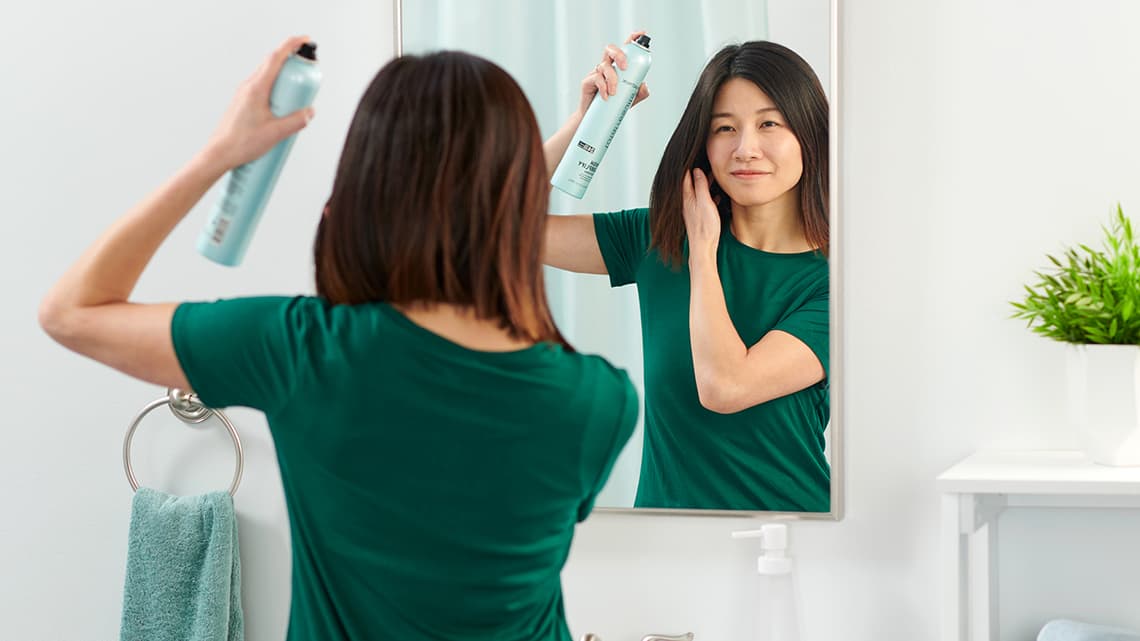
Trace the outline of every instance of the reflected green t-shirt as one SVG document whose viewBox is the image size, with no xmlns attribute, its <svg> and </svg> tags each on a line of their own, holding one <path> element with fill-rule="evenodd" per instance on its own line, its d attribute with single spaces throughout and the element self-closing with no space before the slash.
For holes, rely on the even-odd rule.
<svg viewBox="0 0 1140 641">
<path fill-rule="evenodd" d="M 725 225 L 717 251 L 718 269 L 732 322 L 744 343 L 750 347 L 771 330 L 782 330 L 804 342 L 819 359 L 825 372 L 824 380 L 801 391 L 729 415 L 719 414 L 703 408 L 697 395 L 689 329 L 690 276 L 687 264 L 675 269 L 665 265 L 656 249 L 649 251 L 651 235 L 648 209 L 594 214 L 596 236 L 613 286 L 637 283 L 643 338 L 645 386 L 645 419 L 642 463 L 635 505 L 641 507 L 829 512 L 830 470 L 825 455 L 825 429 L 829 420 L 829 281 L 827 260 L 816 252 L 781 254 L 763 252 L 740 243 Z"/>
<path fill-rule="evenodd" d="M 416 325 L 387 303 L 332 306 L 320 299 L 274 297 L 182 304 L 171 321 L 174 346 L 188 380 L 205 404 L 213 407 L 248 406 L 265 412 L 276 448 L 289 515 L 293 555 L 292 601 L 288 637 L 290 641 L 404 640 L 569 640 L 560 582 L 575 524 L 585 518 L 636 422 L 639 402 L 627 375 L 599 357 L 573 353 L 547 343 L 512 352 L 472 351 Z"/>
</svg>

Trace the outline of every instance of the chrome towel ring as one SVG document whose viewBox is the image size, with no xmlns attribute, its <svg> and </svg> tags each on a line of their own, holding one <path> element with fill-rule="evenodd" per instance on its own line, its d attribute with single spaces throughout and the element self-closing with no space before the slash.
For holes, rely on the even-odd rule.
<svg viewBox="0 0 1140 641">
<path fill-rule="evenodd" d="M 211 415 L 216 416 L 224 424 L 232 439 L 236 456 L 236 468 L 228 493 L 233 496 L 239 485 L 243 473 L 244 463 L 244 454 L 240 438 L 234 426 L 222 411 L 203 406 L 195 393 L 174 388 L 169 388 L 166 396 L 153 401 L 144 407 L 130 423 L 123 443 L 123 462 L 128 481 L 133 491 L 138 491 L 139 485 L 132 467 L 130 456 L 132 438 L 140 422 L 149 412 L 163 405 L 168 405 L 174 415 L 186 424 L 198 424 L 208 419 Z"/>
</svg>

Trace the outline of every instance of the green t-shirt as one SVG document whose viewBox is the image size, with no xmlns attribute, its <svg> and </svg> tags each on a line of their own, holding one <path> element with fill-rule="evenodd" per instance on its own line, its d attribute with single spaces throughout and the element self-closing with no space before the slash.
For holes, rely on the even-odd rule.
<svg viewBox="0 0 1140 641">
<path fill-rule="evenodd" d="M 182 304 L 172 320 L 173 345 L 189 382 L 207 406 L 246 406 L 264 411 L 274 440 L 290 519 L 293 569 L 289 641 L 399 640 L 569 640 L 559 579 L 576 523 L 587 516 L 619 452 L 632 433 L 640 404 L 627 375 L 597 356 L 577 354 L 549 344 L 500 353 L 469 350 L 415 324 L 387 303 L 333 306 L 320 299 L 264 297 Z"/>
<path fill-rule="evenodd" d="M 744 344 L 750 347 L 771 330 L 782 330 L 804 342 L 820 360 L 826 375 L 823 382 L 731 415 L 719 414 L 703 408 L 697 395 L 689 329 L 690 276 L 687 264 L 675 269 L 665 265 L 656 249 L 649 251 L 651 234 L 647 208 L 593 216 L 597 238 L 613 287 L 636 282 L 639 297 L 644 354 L 645 412 L 643 455 L 635 506 L 645 507 L 826 512 L 830 509 L 830 468 L 825 456 L 824 432 L 829 420 L 829 281 L 827 260 L 816 252 L 777 255 L 742 245 L 725 225 L 717 251 L 718 269 L 731 319 Z"/>
</svg>

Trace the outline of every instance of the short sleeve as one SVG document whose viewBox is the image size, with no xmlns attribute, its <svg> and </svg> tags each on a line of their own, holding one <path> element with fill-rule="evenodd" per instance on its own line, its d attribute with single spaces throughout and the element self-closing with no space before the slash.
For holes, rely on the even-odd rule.
<svg viewBox="0 0 1140 641">
<path fill-rule="evenodd" d="M 829 360 L 830 351 L 829 338 L 830 320 L 829 311 L 829 289 L 825 282 L 815 289 L 797 306 L 791 310 L 776 325 L 773 329 L 784 331 L 797 338 L 810 348 L 819 360 L 823 368 L 826 381 L 830 377 Z"/>
<path fill-rule="evenodd" d="M 177 307 L 172 320 L 171 331 L 174 349 L 187 379 L 204 404 L 211 407 L 246 406 L 273 414 L 283 407 L 295 386 L 299 368 L 300 335 L 305 329 L 303 298 L 261 297 L 224 300 L 207 303 L 185 303 Z"/>
<path fill-rule="evenodd" d="M 638 269 L 648 253 L 651 237 L 648 209 L 643 208 L 607 213 L 596 213 L 593 217 L 596 236 L 610 279 L 611 285 L 615 287 L 635 282 Z"/>
<path fill-rule="evenodd" d="M 600 447 L 592 449 L 599 450 L 601 465 L 595 468 L 598 472 L 589 476 L 586 496 L 580 505 L 577 517 L 578 522 L 585 520 L 593 508 L 597 497 L 607 482 L 618 457 L 633 433 L 639 416 L 640 402 L 635 388 L 625 372 L 618 370 L 621 381 L 620 393 L 616 394 L 618 401 L 614 404 L 617 411 L 609 415 L 609 419 L 616 419 L 616 423 L 598 421 L 610 430 L 599 442 Z M 598 460 L 589 460 L 596 465 Z M 589 452 L 591 448 L 587 447 L 585 451 Z"/>
</svg>

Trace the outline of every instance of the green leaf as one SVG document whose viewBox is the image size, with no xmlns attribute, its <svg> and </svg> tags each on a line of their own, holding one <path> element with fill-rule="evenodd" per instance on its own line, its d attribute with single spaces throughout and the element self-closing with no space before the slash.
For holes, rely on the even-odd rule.
<svg viewBox="0 0 1140 641">
<path fill-rule="evenodd" d="M 1135 241 L 1130 220 L 1124 215 L 1122 206 L 1119 202 L 1108 224 L 1101 226 L 1104 236 L 1101 250 L 1082 243 L 1066 248 L 1062 252 L 1045 254 L 1050 268 L 1033 272 L 1034 284 L 1025 284 L 1021 301 L 1010 301 L 1011 317 L 1025 322 L 1027 327 L 1036 334 L 1057 340 L 1082 343 L 1122 342 L 1136 344 L 1140 333 L 1140 246 Z"/>
</svg>

